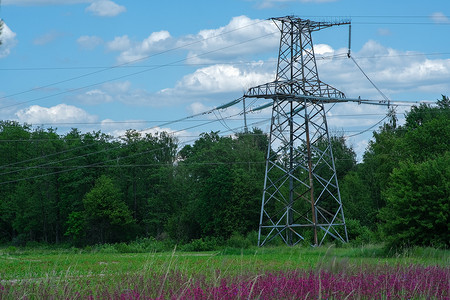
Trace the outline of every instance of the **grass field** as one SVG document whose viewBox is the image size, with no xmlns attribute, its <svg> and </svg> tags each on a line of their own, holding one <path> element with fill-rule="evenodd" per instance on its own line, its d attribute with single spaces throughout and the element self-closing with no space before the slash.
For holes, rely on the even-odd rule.
<svg viewBox="0 0 450 300">
<path fill-rule="evenodd" d="M 171 252 L 119 253 L 113 247 L 83 250 L 73 248 L 56 250 L 35 248 L 16 249 L 11 247 L 0 249 L 0 299 L 90 299 L 214 299 L 282 299 L 286 297 L 314 299 L 346 299 L 372 298 L 371 291 L 375 297 L 386 298 L 449 299 L 450 263 L 450 251 L 427 248 L 415 248 L 399 254 L 386 255 L 381 246 L 367 246 L 356 248 L 337 248 L 333 246 L 319 248 L 279 247 L 272 248 L 228 249 L 212 252 L 180 252 L 175 249 Z"/>
</svg>

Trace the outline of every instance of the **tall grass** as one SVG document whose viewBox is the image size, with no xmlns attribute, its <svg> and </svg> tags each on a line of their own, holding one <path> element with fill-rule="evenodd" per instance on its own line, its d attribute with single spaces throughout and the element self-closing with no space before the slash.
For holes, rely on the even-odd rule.
<svg viewBox="0 0 450 300">
<path fill-rule="evenodd" d="M 55 281 L 48 279 L 38 282 L 28 281 L 12 284 L 0 284 L 0 299 L 162 299 L 449 299 L 449 289 L 450 273 L 449 269 L 444 267 L 402 266 L 393 267 L 388 265 L 383 266 L 363 268 L 359 270 L 351 269 L 342 269 L 338 272 L 331 272 L 327 270 L 303 270 L 268 272 L 261 274 L 243 274 L 236 276 L 221 276 L 220 272 L 216 273 L 214 278 L 199 274 L 192 276 L 187 276 L 180 272 L 170 271 L 165 274 L 150 273 L 146 274 L 122 274 L 116 277 L 99 280 L 94 283 L 88 278 L 72 280 L 65 278 Z"/>
<path fill-rule="evenodd" d="M 317 248 L 282 247 L 237 249 L 231 248 L 213 252 L 181 252 L 174 249 L 170 252 L 119 253 L 115 245 L 104 246 L 87 249 L 64 249 L 59 252 L 54 249 L 0 249 L 0 299 L 182 299 L 377 299 L 449 299 L 450 280 L 449 251 L 426 248 L 417 248 L 394 254 L 384 253 L 381 246 L 369 246 L 354 248 L 337 248 L 333 246 Z"/>
</svg>

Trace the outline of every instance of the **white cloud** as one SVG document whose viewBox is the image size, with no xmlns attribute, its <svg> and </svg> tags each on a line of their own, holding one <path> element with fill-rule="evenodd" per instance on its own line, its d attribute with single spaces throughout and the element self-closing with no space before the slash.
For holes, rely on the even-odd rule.
<svg viewBox="0 0 450 300">
<path fill-rule="evenodd" d="M 108 0 L 98 0 L 96 1 L 95 1 L 89 6 L 86 9 L 87 12 L 91 12 L 94 15 L 104 17 L 110 17 L 117 16 L 117 15 L 126 11 L 126 7 L 119 5 L 112 1 Z"/>
<path fill-rule="evenodd" d="M 273 22 L 265 20 L 253 20 L 245 16 L 239 16 L 233 18 L 226 26 L 215 29 L 207 29 L 199 31 L 197 34 L 184 36 L 178 39 L 174 39 L 169 32 L 164 30 L 151 33 L 148 37 L 141 41 L 131 41 L 127 35 L 117 37 L 112 41 L 107 44 L 107 49 L 111 51 L 121 51 L 117 59 L 119 63 L 133 62 L 144 58 L 156 53 L 160 53 L 169 50 L 188 51 L 187 58 L 187 62 L 192 64 L 203 63 L 212 63 L 232 59 L 237 60 L 248 57 L 256 53 L 273 53 L 276 49 L 279 37 L 278 35 L 279 31 L 276 27 Z"/>
<path fill-rule="evenodd" d="M 7 56 L 11 53 L 11 49 L 16 46 L 17 42 L 16 35 L 6 24 L 7 23 L 3 23 L 3 27 L 2 32 L 0 36 L 1 42 L 2 40 L 2 44 L 0 47 L 0 58 L 6 57 Z"/>
<path fill-rule="evenodd" d="M 386 47 L 374 41 L 368 41 L 361 50 L 352 54 L 358 64 L 381 91 L 388 96 L 395 99 L 397 94 L 410 94 L 425 91 L 434 91 L 439 95 L 450 90 L 450 59 L 429 59 L 423 54 L 415 52 L 405 52 Z M 345 92 L 347 96 L 355 98 L 359 96 L 366 98 L 382 99 L 382 97 L 365 77 L 353 62 L 349 59 L 339 59 L 318 61 L 319 77 L 325 82 Z M 440 90 L 436 90 L 436 86 L 440 86 Z M 345 52 L 344 49 L 335 52 Z"/>
<path fill-rule="evenodd" d="M 77 41 L 78 45 L 82 48 L 84 49 L 91 50 L 102 44 L 103 44 L 103 40 L 99 37 L 95 36 L 82 36 L 77 39 Z"/>
<path fill-rule="evenodd" d="M 446 24 L 450 23 L 450 19 L 444 14 L 441 12 L 436 12 L 431 15 L 431 19 L 436 23 L 442 23 Z"/>
<path fill-rule="evenodd" d="M 168 31 L 162 30 L 164 31 L 154 32 L 152 33 L 146 38 L 141 42 L 131 42 L 127 36 L 117 37 L 112 41 L 108 43 L 108 50 L 115 51 L 122 51 L 117 59 L 119 63 L 123 63 L 134 62 L 144 58 L 154 53 L 158 53 L 171 48 L 173 45 L 171 42 L 171 36 Z"/>
<path fill-rule="evenodd" d="M 57 123 L 61 123 L 65 122 L 69 123 L 84 122 L 95 122 L 98 117 L 91 115 L 82 109 L 74 106 L 64 104 L 60 104 L 49 108 L 43 107 L 36 105 L 31 106 L 27 108 L 20 110 L 15 114 L 19 122 L 40 125 L 38 124 Z"/>
<path fill-rule="evenodd" d="M 107 49 L 111 51 L 124 51 L 128 50 L 131 46 L 131 42 L 127 35 L 126 35 L 119 37 L 114 37 L 116 38 L 112 41 L 107 43 Z"/>
<path fill-rule="evenodd" d="M 190 63 L 209 63 L 232 59 L 237 60 L 243 58 L 247 58 L 251 55 L 257 53 L 273 53 L 276 49 L 279 39 L 279 31 L 273 22 L 265 20 L 251 19 L 246 16 L 239 16 L 232 18 L 228 25 L 215 29 L 210 29 L 202 30 L 195 35 L 190 35 L 180 39 L 177 43 L 177 46 L 184 47 L 189 50 L 188 58 Z"/>
<path fill-rule="evenodd" d="M 184 76 L 176 85 L 175 90 L 184 93 L 188 92 L 191 93 L 208 94 L 234 92 L 240 92 L 244 93 L 250 87 L 268 82 L 275 79 L 275 74 L 272 72 L 264 72 L 264 68 L 262 64 L 256 64 L 256 67 L 252 67 L 245 69 L 230 65 L 219 64 L 196 70 L 194 73 Z M 165 92 L 169 92 L 167 89 Z"/>
<path fill-rule="evenodd" d="M 324 44 L 318 44 L 314 45 L 314 54 L 317 55 L 333 55 L 335 51 L 331 46 Z"/>
<path fill-rule="evenodd" d="M 199 102 L 193 102 L 195 103 L 191 103 L 188 107 L 188 110 L 190 114 L 191 115 L 195 115 L 209 110 L 213 108 L 212 107 L 206 106 L 203 103 Z"/>
<path fill-rule="evenodd" d="M 77 96 L 77 100 L 81 103 L 92 105 L 98 105 L 98 104 L 111 102 L 113 101 L 113 97 L 104 91 L 100 89 L 95 89 L 87 91 L 85 93 Z"/>
</svg>

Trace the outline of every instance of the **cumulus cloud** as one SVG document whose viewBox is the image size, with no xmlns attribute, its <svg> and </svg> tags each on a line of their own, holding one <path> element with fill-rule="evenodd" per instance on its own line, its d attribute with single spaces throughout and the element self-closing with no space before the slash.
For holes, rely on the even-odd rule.
<svg viewBox="0 0 450 300">
<path fill-rule="evenodd" d="M 314 51 L 315 55 L 333 55 L 335 51 L 331 46 L 324 44 L 318 44 L 314 45 Z"/>
<path fill-rule="evenodd" d="M 94 49 L 98 46 L 102 44 L 103 44 L 103 42 L 102 38 L 95 36 L 82 36 L 77 39 L 77 41 L 78 45 L 83 49 L 90 50 Z"/>
<path fill-rule="evenodd" d="M 0 58 L 6 57 L 7 56 L 11 53 L 11 49 L 15 47 L 17 43 L 16 34 L 5 24 L 7 23 L 3 23 L 2 33 L 1 33 L 0 37 L 2 44 L 0 48 Z"/>
<path fill-rule="evenodd" d="M 117 16 L 117 15 L 126 11 L 126 7 L 119 5 L 112 1 L 108 0 L 98 0 L 96 1 L 95 1 L 90 5 L 86 8 L 86 11 L 91 13 L 94 15 L 104 17 L 110 17 Z"/>
<path fill-rule="evenodd" d="M 113 41 L 109 42 L 107 45 L 108 50 L 121 52 L 117 60 L 120 63 L 124 63 L 135 62 L 144 58 L 152 54 L 167 50 L 173 47 L 173 43 L 171 43 L 172 38 L 168 31 L 162 30 L 164 31 L 155 32 L 151 33 L 147 38 L 140 42 L 131 42 L 127 36 L 116 37 Z"/>
<path fill-rule="evenodd" d="M 231 59 L 236 60 L 248 57 L 253 54 L 258 53 L 269 53 L 275 51 L 278 43 L 278 30 L 273 22 L 265 20 L 253 20 L 245 16 L 233 17 L 228 25 L 215 29 L 209 29 L 201 30 L 196 34 L 184 36 L 177 39 L 173 38 L 169 32 L 164 30 L 151 33 L 148 37 L 141 41 L 131 41 L 127 35 L 117 37 L 112 41 L 108 42 L 107 49 L 111 51 L 119 51 L 120 53 L 117 59 L 119 63 L 133 62 L 141 59 L 156 53 L 163 52 L 169 50 L 187 51 L 187 62 L 192 64 L 205 63 L 212 63 Z"/>
<path fill-rule="evenodd" d="M 104 103 L 112 102 L 113 101 L 113 97 L 106 92 L 101 89 L 91 89 L 93 90 L 89 90 L 82 94 L 77 96 L 77 100 L 82 103 L 92 105 L 96 105 Z"/>
<path fill-rule="evenodd" d="M 131 42 L 127 35 L 126 35 L 119 37 L 115 37 L 113 41 L 107 43 L 107 49 L 111 51 L 124 51 L 128 50 L 131 46 Z"/>
<path fill-rule="evenodd" d="M 353 54 L 353 56 L 357 62 L 373 82 L 387 95 L 393 97 L 402 93 L 410 93 L 428 91 L 437 91 L 438 94 L 450 90 L 450 59 L 429 59 L 423 54 L 415 52 L 401 51 L 386 47 L 374 41 L 368 41 L 361 50 Z M 355 97 L 360 96 L 382 98 L 376 90 L 359 70 L 350 59 L 339 59 L 318 61 L 319 74 L 322 80 L 345 92 L 349 96 Z M 438 85 L 440 90 L 435 90 Z"/>
<path fill-rule="evenodd" d="M 195 115 L 209 110 L 213 108 L 214 107 L 204 105 L 203 103 L 199 102 L 193 102 L 188 106 L 188 110 L 191 115 Z"/>
<path fill-rule="evenodd" d="M 40 125 L 38 124 L 57 123 L 68 123 L 91 122 L 95 122 L 98 117 L 91 115 L 82 109 L 74 106 L 64 104 L 60 104 L 55 106 L 48 108 L 36 105 L 31 106 L 24 109 L 20 110 L 15 114 L 19 122 Z"/>
<path fill-rule="evenodd" d="M 221 61 L 231 59 L 235 60 L 248 57 L 253 54 L 260 53 L 273 53 L 278 45 L 279 35 L 279 31 L 272 21 L 265 20 L 251 19 L 246 16 L 240 16 L 232 18 L 228 25 L 215 29 L 210 29 L 202 30 L 196 34 L 187 36 L 182 38 L 177 42 L 177 46 L 185 48 L 189 50 L 188 57 L 188 62 L 193 63 L 208 63 Z"/>
<path fill-rule="evenodd" d="M 176 85 L 175 90 L 182 91 L 182 93 L 204 93 L 208 94 L 234 92 L 244 92 L 249 88 L 256 85 L 265 83 L 274 80 L 275 76 L 274 72 L 266 72 L 262 63 L 260 63 L 250 67 L 251 68 L 240 68 L 236 66 L 219 64 L 198 69 L 194 73 L 184 76 Z M 176 92 L 167 90 L 166 90 L 165 93 Z"/>
</svg>

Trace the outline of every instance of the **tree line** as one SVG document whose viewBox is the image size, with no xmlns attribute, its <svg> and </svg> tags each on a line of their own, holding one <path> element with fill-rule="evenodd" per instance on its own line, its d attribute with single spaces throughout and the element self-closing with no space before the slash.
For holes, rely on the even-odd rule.
<svg viewBox="0 0 450 300">
<path fill-rule="evenodd" d="M 101 132 L 82 133 L 75 128 L 63 136 L 57 134 L 55 129 L 33 128 L 29 125 L 10 121 L 0 121 L 0 243 L 24 245 L 30 242 L 67 243 L 79 246 L 100 243 L 113 243 L 133 240 L 139 237 L 151 237 L 162 240 L 169 239 L 179 243 L 187 243 L 193 240 L 210 238 L 225 241 L 234 235 L 247 236 L 258 228 L 265 169 L 265 158 L 269 143 L 267 135 L 257 128 L 248 133 L 238 133 L 233 136 L 220 136 L 218 132 L 203 133 L 192 145 L 181 146 L 176 138 L 164 132 L 153 134 L 143 134 L 135 130 L 128 130 L 122 138 L 115 139 Z M 448 97 L 444 96 L 434 105 L 413 106 L 406 114 L 406 123 L 398 127 L 396 116 L 392 113 L 389 120 L 374 133 L 361 162 L 357 163 L 355 153 L 342 136 L 331 136 L 337 172 L 350 238 L 364 242 L 386 241 L 390 247 L 416 245 L 449 246 L 450 176 L 450 103 Z"/>
</svg>

